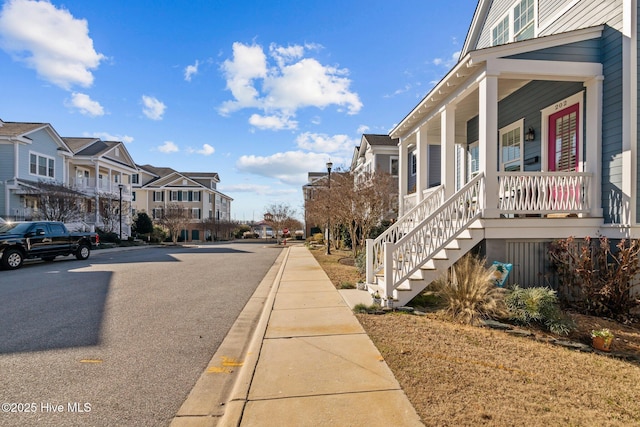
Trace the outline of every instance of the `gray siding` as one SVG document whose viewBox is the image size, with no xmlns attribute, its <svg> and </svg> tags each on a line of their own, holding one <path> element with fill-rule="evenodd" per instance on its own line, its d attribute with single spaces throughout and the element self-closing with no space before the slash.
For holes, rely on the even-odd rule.
<svg viewBox="0 0 640 427">
<path fill-rule="evenodd" d="M 534 141 L 524 141 L 524 171 L 538 171 L 542 169 L 540 164 L 541 152 L 541 117 L 540 110 L 583 90 L 583 85 L 579 82 L 565 82 L 533 81 L 498 103 L 498 125 L 499 129 L 524 118 L 524 126 L 525 130 L 531 127 L 535 130 L 536 136 Z M 478 117 L 476 116 L 467 122 L 467 143 L 478 141 Z M 538 156 L 538 162 L 533 162 L 534 156 Z"/>
<path fill-rule="evenodd" d="M 573 0 L 538 0 L 538 13 L 536 25 L 538 37 L 565 32 L 577 29 L 590 27 L 605 24 L 617 29 L 621 29 L 622 21 L 622 0 L 581 0 L 553 22 L 551 20 L 556 17 L 556 13 L 571 3 Z M 491 29 L 516 4 L 516 0 L 497 0 L 492 3 L 481 31 L 477 44 L 472 50 L 491 47 Z"/>
<path fill-rule="evenodd" d="M 427 186 L 428 188 L 442 184 L 441 183 L 441 145 L 428 145 L 428 181 Z"/>
<path fill-rule="evenodd" d="M 622 114 L 622 38 L 620 32 L 610 27 L 606 27 L 603 35 L 602 58 L 604 78 L 603 85 L 603 112 L 602 135 L 602 203 L 605 223 L 620 223 L 621 219 L 622 196 L 620 190 L 622 186 Z"/>
<path fill-rule="evenodd" d="M 375 163 L 376 171 L 384 172 L 386 173 L 390 173 L 390 155 L 378 154 L 376 155 L 375 156 Z"/>
<path fill-rule="evenodd" d="M 547 25 L 551 19 L 553 19 L 558 12 L 572 2 L 574 0 L 538 0 L 538 22 L 540 27 Z"/>
<path fill-rule="evenodd" d="M 14 151 L 13 144 L 0 144 L 0 180 L 3 181 L 10 179 L 14 177 Z"/>
<path fill-rule="evenodd" d="M 525 288 L 541 286 L 549 286 L 557 290 L 557 277 L 548 255 L 550 241 L 506 241 L 506 262 L 513 264 L 513 269 L 507 280 L 507 285 L 512 286 L 516 284 Z"/>
<path fill-rule="evenodd" d="M 636 222 L 640 222 L 640 173 L 636 172 L 636 179 L 637 183 L 636 190 Z M 640 114 L 637 114 L 636 120 L 637 122 L 637 130 L 636 141 L 640 141 Z M 640 82 L 638 80 L 637 89 L 638 91 L 636 95 L 637 101 L 637 105 L 640 105 Z M 637 67 L 636 74 L 636 78 L 640 80 L 640 61 Z M 640 34 L 640 20 L 636 19 L 637 27 L 637 34 Z M 636 16 L 640 18 L 640 1 L 637 7 Z M 638 150 L 637 155 L 637 164 L 640 165 L 640 150 Z M 637 51 L 636 53 L 640 59 L 640 42 L 637 46 Z"/>
<path fill-rule="evenodd" d="M 600 25 L 605 23 L 614 28 L 620 30 L 622 25 L 622 0 L 581 0 L 573 7 L 541 32 L 537 35 L 542 36 L 560 33 L 572 30 Z"/>
<path fill-rule="evenodd" d="M 601 41 L 598 39 L 593 39 L 551 48 L 528 52 L 521 54 L 509 56 L 508 58 L 513 59 L 541 60 L 579 62 L 600 62 L 601 58 Z"/>
<path fill-rule="evenodd" d="M 493 26 L 503 18 L 515 2 L 514 0 L 494 0 L 487 15 L 487 17 L 480 35 L 476 49 L 479 49 L 491 46 L 491 38 L 492 36 L 491 31 Z"/>
<path fill-rule="evenodd" d="M 19 153 L 18 168 L 19 166 L 18 177 L 29 180 L 38 180 L 40 177 L 30 174 L 29 168 L 30 162 L 29 154 L 32 152 L 51 157 L 55 160 L 55 180 L 59 182 L 63 182 L 63 159 L 58 153 L 58 145 L 46 130 L 40 130 L 29 135 L 32 140 L 32 144 L 25 146 L 20 146 Z"/>
</svg>

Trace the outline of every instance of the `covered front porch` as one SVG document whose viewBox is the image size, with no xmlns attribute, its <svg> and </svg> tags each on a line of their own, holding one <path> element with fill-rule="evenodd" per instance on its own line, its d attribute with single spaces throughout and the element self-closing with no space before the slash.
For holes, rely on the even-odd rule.
<svg viewBox="0 0 640 427">
<path fill-rule="evenodd" d="M 571 61 L 559 61 L 551 54 L 548 59 L 528 59 L 523 56 L 536 40 L 469 53 L 389 135 L 399 139 L 399 217 L 426 198 L 437 188 L 443 186 L 444 201 L 480 173 L 484 174 L 483 218 L 546 218 L 561 214 L 583 217 L 603 217 L 602 194 L 602 122 L 603 72 L 601 63 L 575 60 L 588 58 L 575 58 Z M 602 31 L 600 27 L 575 33 L 571 40 L 565 40 L 566 36 L 545 41 L 547 48 L 579 38 L 586 39 L 599 36 Z M 540 50 L 535 57 L 544 58 Z"/>
</svg>

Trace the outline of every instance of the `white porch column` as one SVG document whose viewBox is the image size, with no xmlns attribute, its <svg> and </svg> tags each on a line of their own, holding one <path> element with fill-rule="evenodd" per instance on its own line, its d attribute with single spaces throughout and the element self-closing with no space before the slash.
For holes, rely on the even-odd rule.
<svg viewBox="0 0 640 427">
<path fill-rule="evenodd" d="M 419 128 L 416 132 L 416 157 L 417 161 L 416 182 L 416 205 L 422 201 L 423 197 L 423 191 L 427 189 L 428 158 L 427 156 L 428 150 L 426 132 L 423 134 Z"/>
<path fill-rule="evenodd" d="M 591 173 L 590 192 L 588 196 L 591 206 L 590 217 L 603 217 L 601 193 L 602 173 L 601 164 L 602 166 L 602 145 L 601 141 L 602 127 L 602 109 L 603 77 L 599 76 L 584 83 L 586 90 L 586 102 L 585 123 L 586 127 L 585 136 L 585 172 Z M 623 167 L 623 177 L 625 172 Z"/>
<path fill-rule="evenodd" d="M 621 189 L 623 198 L 622 202 L 620 223 L 624 225 L 635 225 L 637 221 L 636 205 L 637 201 L 637 136 L 637 100 L 638 96 L 637 71 L 637 21 L 638 7 L 636 1 L 625 1 L 623 5 L 622 46 L 622 76 L 623 88 L 622 99 L 622 111 L 624 112 L 622 122 L 622 174 Z"/>
<path fill-rule="evenodd" d="M 398 166 L 399 172 L 398 182 L 399 184 L 399 198 L 398 202 L 399 206 L 399 217 L 404 215 L 404 199 L 407 194 L 408 180 L 408 151 L 407 142 L 405 138 L 400 138 L 399 145 L 399 168 Z"/>
<path fill-rule="evenodd" d="M 486 74 L 479 84 L 479 170 L 485 173 L 485 179 L 484 216 L 487 218 L 497 218 L 499 214 L 497 209 L 498 203 L 497 161 L 498 149 L 498 76 Z"/>
<path fill-rule="evenodd" d="M 444 199 L 446 200 L 455 193 L 455 109 L 455 105 L 447 105 L 441 115 L 441 182 L 444 186 Z"/>
</svg>

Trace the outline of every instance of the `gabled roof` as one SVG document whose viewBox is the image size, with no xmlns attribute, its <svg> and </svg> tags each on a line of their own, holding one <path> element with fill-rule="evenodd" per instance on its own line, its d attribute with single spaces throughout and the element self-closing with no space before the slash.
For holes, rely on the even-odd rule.
<svg viewBox="0 0 640 427">
<path fill-rule="evenodd" d="M 143 187 L 156 187 L 170 186 L 179 179 L 188 179 L 192 184 L 212 191 L 217 191 L 199 181 L 212 180 L 216 182 L 220 182 L 218 173 L 212 172 L 180 172 L 168 167 L 156 167 L 148 164 L 143 166 L 138 165 L 138 168 L 156 177 L 156 178 L 143 185 Z M 173 185 L 176 186 L 183 186 L 181 185 Z"/>
<path fill-rule="evenodd" d="M 168 175 L 172 173 L 178 173 L 174 169 L 166 167 L 156 167 L 148 164 L 146 165 L 138 165 L 139 168 L 144 170 L 158 177 L 163 177 Z"/>
<path fill-rule="evenodd" d="M 2 126 L 0 126 L 0 135 L 4 136 L 13 137 L 24 137 L 28 134 L 43 128 L 50 125 L 43 123 L 33 123 L 11 122 L 3 122 Z"/>
<path fill-rule="evenodd" d="M 397 138 L 393 140 L 389 135 L 373 134 L 362 134 L 362 141 L 366 141 L 369 145 L 374 146 L 397 146 L 399 142 Z"/>
<path fill-rule="evenodd" d="M 76 154 L 86 147 L 90 145 L 99 140 L 99 138 L 92 138 L 70 137 L 63 137 L 63 139 L 67 144 L 70 148 L 74 154 Z"/>
<path fill-rule="evenodd" d="M 136 169 L 136 165 L 125 146 L 121 141 L 103 141 L 99 138 L 65 137 L 64 140 L 71 148 L 74 153 L 74 157 L 78 159 L 86 158 L 93 160 L 98 157 L 100 160 L 113 162 L 126 167 Z M 118 156 L 114 155 L 118 152 Z"/>
<path fill-rule="evenodd" d="M 51 137 L 58 146 L 58 150 L 67 155 L 71 155 L 71 150 L 63 139 L 59 135 L 55 129 L 47 123 L 8 122 L 0 121 L 0 139 L 17 139 L 23 143 L 31 143 L 32 139 L 29 135 L 40 130 L 45 130 Z"/>
</svg>

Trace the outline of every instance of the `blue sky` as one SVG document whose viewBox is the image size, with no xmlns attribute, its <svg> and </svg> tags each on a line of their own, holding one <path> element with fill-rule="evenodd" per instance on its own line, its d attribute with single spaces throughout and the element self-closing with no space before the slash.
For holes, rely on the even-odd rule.
<svg viewBox="0 0 640 427">
<path fill-rule="evenodd" d="M 62 137 L 92 136 L 124 142 L 135 162 L 185 171 L 218 172 L 221 178 L 219 189 L 233 198 L 232 217 L 237 220 L 259 220 L 266 206 L 278 202 L 288 203 L 302 217 L 302 187 L 309 171 L 323 171 L 328 160 L 345 169 L 363 133 L 387 134 L 452 67 L 462 46 L 476 6 L 476 0 L 410 1 L 367 0 L 317 1 L 130 0 L 124 1 L 69 0 L 61 1 L 6 0 L 0 10 L 0 69 L 2 73 L 1 120 L 50 123 Z"/>
</svg>

